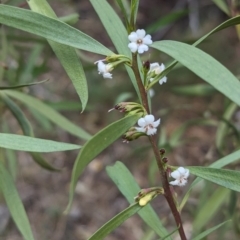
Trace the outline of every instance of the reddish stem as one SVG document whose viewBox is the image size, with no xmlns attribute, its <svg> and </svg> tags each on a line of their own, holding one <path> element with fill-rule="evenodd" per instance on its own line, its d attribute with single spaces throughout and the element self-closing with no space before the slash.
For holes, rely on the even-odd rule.
<svg viewBox="0 0 240 240">
<path fill-rule="evenodd" d="M 179 228 L 178 230 L 181 238 L 181 240 L 187 240 L 183 227 L 181 217 L 179 212 L 175 204 L 173 196 L 169 185 L 167 173 L 164 169 L 164 168 L 159 150 L 157 146 L 157 142 L 155 138 L 153 136 L 149 136 L 149 140 L 152 146 L 153 150 L 157 163 L 160 174 L 162 184 L 164 191 L 164 195 L 166 199 L 174 217 L 176 223 Z M 137 61 L 137 55 L 133 53 L 132 58 L 132 68 L 135 75 L 138 86 L 140 92 L 142 103 L 149 115 L 150 113 L 149 106 L 148 104 L 147 93 L 141 79 Z"/>
</svg>

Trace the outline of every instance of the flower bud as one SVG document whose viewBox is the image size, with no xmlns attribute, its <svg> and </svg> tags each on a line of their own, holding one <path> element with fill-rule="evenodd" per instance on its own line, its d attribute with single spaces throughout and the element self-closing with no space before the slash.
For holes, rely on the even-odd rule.
<svg viewBox="0 0 240 240">
<path fill-rule="evenodd" d="M 122 137 L 123 138 L 123 142 L 127 142 L 128 143 L 130 141 L 132 141 L 140 137 L 141 136 L 145 136 L 145 134 L 141 132 L 137 132 L 135 128 L 136 127 L 133 127 L 129 129 Z"/>
<path fill-rule="evenodd" d="M 165 154 L 165 149 L 160 149 L 159 151 L 162 156 Z"/>
<path fill-rule="evenodd" d="M 142 105 L 139 104 L 134 102 L 123 102 L 119 103 L 113 108 L 108 111 L 109 112 L 115 109 L 120 111 L 121 112 L 127 113 L 127 115 L 133 115 L 138 114 L 139 116 L 140 117 L 144 115 L 145 114 L 145 110 Z"/>
<path fill-rule="evenodd" d="M 165 193 L 164 192 L 163 188 L 159 187 L 151 187 L 153 188 L 141 189 L 142 190 L 138 193 L 137 197 L 134 198 L 136 203 L 137 202 L 138 202 L 140 206 L 145 206 L 147 204 L 154 198 L 158 195 L 161 194 Z"/>
</svg>

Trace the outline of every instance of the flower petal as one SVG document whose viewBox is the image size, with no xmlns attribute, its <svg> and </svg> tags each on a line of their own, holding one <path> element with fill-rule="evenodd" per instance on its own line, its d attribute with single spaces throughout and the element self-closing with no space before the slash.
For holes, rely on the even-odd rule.
<svg viewBox="0 0 240 240">
<path fill-rule="evenodd" d="M 136 42 L 138 40 L 138 36 L 136 32 L 131 32 L 129 36 L 128 37 L 129 41 L 134 42 Z"/>
<path fill-rule="evenodd" d="M 147 125 L 148 124 L 152 124 L 154 121 L 154 116 L 150 114 L 151 115 L 146 115 L 144 118 L 144 119 Z"/>
<path fill-rule="evenodd" d="M 132 42 L 128 44 L 129 49 L 130 47 L 131 52 L 135 53 L 138 49 L 138 45 L 134 42 Z"/>
<path fill-rule="evenodd" d="M 156 128 L 148 128 L 146 134 L 148 135 L 152 135 L 156 134 L 157 130 Z"/>
<path fill-rule="evenodd" d="M 105 78 L 109 78 L 112 79 L 112 74 L 107 72 L 105 73 L 103 73 L 103 77 Z"/>
<path fill-rule="evenodd" d="M 146 122 L 144 118 L 140 118 L 138 121 L 138 125 L 141 127 L 145 127 L 146 126 Z"/>
<path fill-rule="evenodd" d="M 178 179 L 182 176 L 181 175 L 179 171 L 177 170 L 176 170 L 172 172 L 171 175 L 173 178 Z"/>
<path fill-rule="evenodd" d="M 164 77 L 163 78 L 159 80 L 159 84 L 162 85 L 162 84 L 167 82 L 167 77 L 166 76 Z"/>
<path fill-rule="evenodd" d="M 159 126 L 161 120 L 159 118 L 158 120 L 152 123 L 152 126 L 155 128 Z"/>
<path fill-rule="evenodd" d="M 104 73 L 106 70 L 106 65 L 101 61 L 99 61 L 98 64 L 98 69 L 99 73 Z"/>
<path fill-rule="evenodd" d="M 139 38 L 143 39 L 145 37 L 146 33 L 144 29 L 138 29 L 136 32 L 136 33 L 138 37 Z"/>
<path fill-rule="evenodd" d="M 169 182 L 169 184 L 174 185 L 179 185 L 179 181 L 177 180 Z"/>
<path fill-rule="evenodd" d="M 135 129 L 139 132 L 145 132 L 145 129 L 141 127 L 135 127 Z"/>
<path fill-rule="evenodd" d="M 152 72 L 159 68 L 160 68 L 159 63 L 155 62 L 157 63 L 151 63 L 150 66 L 149 72 Z"/>
<path fill-rule="evenodd" d="M 143 38 L 143 43 L 148 45 L 152 44 L 151 36 L 149 34 L 147 35 Z"/>
<path fill-rule="evenodd" d="M 138 53 L 141 54 L 145 51 L 148 51 L 149 47 L 146 45 L 144 44 L 142 44 L 138 46 Z"/>
<path fill-rule="evenodd" d="M 187 179 L 182 179 L 180 180 L 178 185 L 181 186 L 185 186 L 187 182 Z"/>
</svg>

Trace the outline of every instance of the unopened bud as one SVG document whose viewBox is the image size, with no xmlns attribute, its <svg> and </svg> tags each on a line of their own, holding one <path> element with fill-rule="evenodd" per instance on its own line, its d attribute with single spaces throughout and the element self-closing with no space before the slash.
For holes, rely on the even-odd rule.
<svg viewBox="0 0 240 240">
<path fill-rule="evenodd" d="M 145 71 L 149 71 L 150 67 L 150 62 L 148 61 L 144 62 L 143 63 L 143 67 Z"/>
<path fill-rule="evenodd" d="M 140 113 L 139 117 L 143 116 L 145 113 L 145 111 L 142 105 L 139 104 L 134 102 L 123 102 L 116 104 L 114 108 L 111 109 L 107 112 L 109 112 L 115 109 L 121 112 L 128 113 L 129 115 L 133 115 L 138 114 Z"/>
<path fill-rule="evenodd" d="M 165 156 L 163 159 L 162 157 L 162 162 L 166 164 L 168 161 L 168 160 Z"/>
<path fill-rule="evenodd" d="M 165 193 L 164 192 L 163 188 L 159 187 L 154 187 L 152 188 L 143 189 L 138 193 L 137 197 L 134 198 L 136 202 L 138 202 L 140 206 L 145 206 L 147 204 L 154 198 L 158 195 L 161 194 Z"/>
<path fill-rule="evenodd" d="M 127 142 L 132 141 L 140 137 L 141 136 L 145 136 L 145 134 L 141 132 L 137 132 L 135 128 L 136 127 L 133 127 L 131 128 L 122 136 L 123 140 L 123 142 Z"/>
<path fill-rule="evenodd" d="M 160 149 L 159 151 L 162 156 L 165 154 L 165 149 Z"/>
</svg>

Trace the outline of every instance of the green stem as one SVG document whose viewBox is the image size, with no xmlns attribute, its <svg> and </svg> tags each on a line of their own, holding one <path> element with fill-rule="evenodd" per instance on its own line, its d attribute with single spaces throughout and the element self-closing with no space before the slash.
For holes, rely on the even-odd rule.
<svg viewBox="0 0 240 240">
<path fill-rule="evenodd" d="M 174 217 L 176 223 L 179 228 L 179 234 L 181 238 L 181 240 L 187 240 L 183 227 L 181 217 L 179 212 L 175 204 L 173 196 L 169 185 L 167 173 L 164 169 L 164 168 L 159 150 L 157 146 L 157 143 L 156 138 L 152 137 L 154 136 L 149 136 L 149 140 L 152 146 L 153 150 L 157 163 L 163 188 L 164 190 L 164 195 L 166 199 Z M 133 54 L 132 57 L 132 68 L 135 75 L 138 86 L 140 92 L 142 103 L 148 114 L 150 114 L 149 106 L 148 104 L 147 93 L 141 79 L 137 61 L 137 54 Z"/>
</svg>

